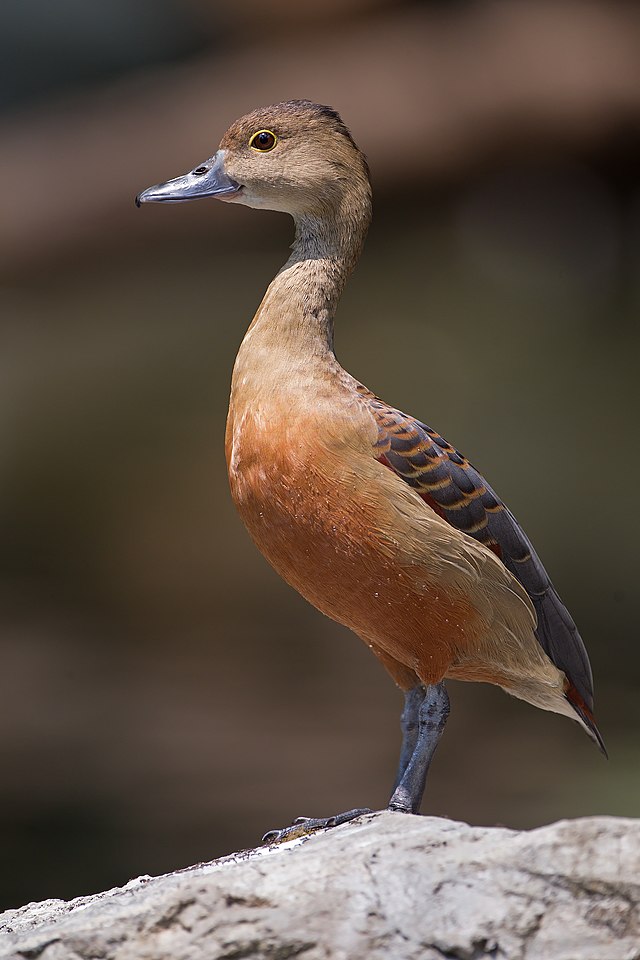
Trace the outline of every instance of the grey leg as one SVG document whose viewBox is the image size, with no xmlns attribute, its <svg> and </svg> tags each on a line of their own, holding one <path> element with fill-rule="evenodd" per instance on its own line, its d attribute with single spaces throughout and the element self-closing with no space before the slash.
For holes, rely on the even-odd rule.
<svg viewBox="0 0 640 960">
<path fill-rule="evenodd" d="M 424 688 L 424 696 L 418 708 L 418 728 L 413 752 L 390 799 L 389 809 L 409 813 L 419 813 L 428 770 L 449 714 L 449 701 L 444 682 Z M 401 758 L 401 765 L 404 758 L 405 750 L 409 748 L 411 733 L 405 733 Z M 411 694 L 419 688 L 414 688 Z"/>
<path fill-rule="evenodd" d="M 419 728 L 419 710 L 425 696 L 426 688 L 422 683 L 404 693 L 404 706 L 401 716 L 402 742 L 400 757 L 394 787 L 394 791 L 400 783 L 414 752 Z"/>
<path fill-rule="evenodd" d="M 419 812 L 428 769 L 446 722 L 449 712 L 449 699 L 443 682 L 432 686 L 418 685 L 405 693 L 405 701 L 401 719 L 403 737 L 398 771 L 393 793 L 388 806 L 391 810 L 413 813 Z M 292 825 L 282 829 L 269 831 L 262 839 L 267 843 L 278 843 L 310 834 L 318 830 L 340 825 L 372 811 L 367 808 L 360 808 L 326 818 L 298 818 Z"/>
</svg>

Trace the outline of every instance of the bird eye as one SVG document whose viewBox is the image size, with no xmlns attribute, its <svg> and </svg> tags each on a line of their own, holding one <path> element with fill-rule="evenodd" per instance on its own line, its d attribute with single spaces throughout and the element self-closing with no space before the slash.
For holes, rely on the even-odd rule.
<svg viewBox="0 0 640 960">
<path fill-rule="evenodd" d="M 264 129 L 253 134 L 249 142 L 250 147 L 260 152 L 267 152 L 271 150 L 276 146 L 277 138 L 271 131 Z"/>
</svg>

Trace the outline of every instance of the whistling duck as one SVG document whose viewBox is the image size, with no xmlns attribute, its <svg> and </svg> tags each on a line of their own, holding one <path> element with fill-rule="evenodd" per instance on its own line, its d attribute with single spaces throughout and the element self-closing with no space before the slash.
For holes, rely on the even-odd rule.
<svg viewBox="0 0 640 960">
<path fill-rule="evenodd" d="M 362 637 L 405 694 L 400 762 L 389 809 L 418 813 L 427 772 L 450 709 L 444 678 L 492 683 L 535 706 L 575 718 L 604 752 L 604 745 L 593 718 L 592 672 L 583 642 L 533 547 L 512 513 L 469 461 L 431 427 L 387 404 L 346 372 L 335 359 L 332 321 L 342 290 L 361 252 L 372 214 L 368 164 L 336 110 L 300 99 L 253 111 L 230 126 L 214 156 L 185 175 L 142 191 L 135 203 L 184 201 L 205 197 L 290 213 L 296 231 L 291 255 L 270 285 L 243 340 L 234 366 L 226 434 L 228 473 L 233 499 L 254 542 L 281 576 L 322 612 Z M 280 840 L 317 827 L 344 822 L 363 811 L 358 810 L 268 833 L 267 840 Z"/>
</svg>

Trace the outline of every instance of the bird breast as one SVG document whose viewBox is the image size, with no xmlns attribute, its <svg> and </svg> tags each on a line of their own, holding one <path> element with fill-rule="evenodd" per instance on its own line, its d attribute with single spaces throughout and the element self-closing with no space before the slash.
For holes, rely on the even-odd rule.
<svg viewBox="0 0 640 960">
<path fill-rule="evenodd" d="M 410 667 L 440 678 L 460 647 L 466 645 L 465 631 L 477 616 L 465 590 L 442 582 L 447 573 L 450 550 L 437 541 L 451 536 L 442 521 L 420 503 L 414 504 L 415 494 L 374 459 L 367 419 L 356 429 L 351 415 L 323 427 L 317 416 L 281 416 L 258 406 L 230 412 L 227 433 L 227 456 L 231 493 L 244 523 L 261 552 L 286 581 L 324 613 Z M 433 552 L 428 549 L 430 513 L 436 526 Z M 411 513 L 414 506 L 423 514 L 419 531 L 414 529 Z"/>
</svg>

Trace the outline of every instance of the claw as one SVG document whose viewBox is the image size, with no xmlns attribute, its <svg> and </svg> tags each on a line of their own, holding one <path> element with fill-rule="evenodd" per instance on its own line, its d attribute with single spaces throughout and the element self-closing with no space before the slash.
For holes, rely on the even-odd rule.
<svg viewBox="0 0 640 960">
<path fill-rule="evenodd" d="M 268 843 L 277 841 L 278 835 L 282 832 L 279 830 L 271 830 L 264 834 L 261 839 L 261 843 Z"/>
</svg>

